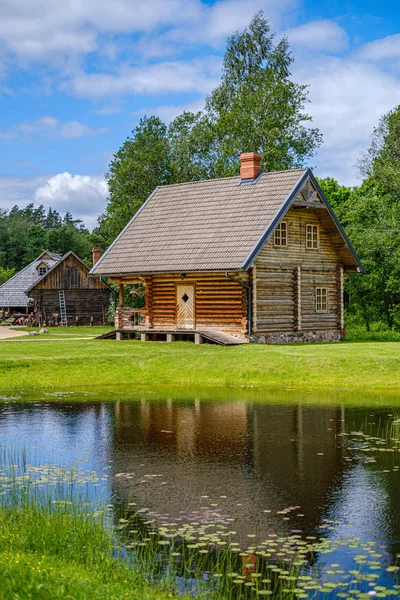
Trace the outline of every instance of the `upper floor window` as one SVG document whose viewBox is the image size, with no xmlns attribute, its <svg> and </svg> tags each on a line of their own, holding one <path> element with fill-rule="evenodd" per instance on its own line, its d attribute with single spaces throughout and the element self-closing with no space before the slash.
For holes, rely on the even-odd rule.
<svg viewBox="0 0 400 600">
<path fill-rule="evenodd" d="M 327 288 L 318 288 L 317 286 L 316 291 L 316 312 L 327 312 L 328 310 L 328 303 Z"/>
<path fill-rule="evenodd" d="M 39 277 L 40 277 L 44 276 L 47 272 L 47 267 L 45 266 L 39 266 L 38 271 Z"/>
<path fill-rule="evenodd" d="M 277 247 L 285 247 L 287 246 L 288 238 L 288 231 L 287 222 L 283 221 L 282 221 L 275 230 L 274 235 L 274 246 Z"/>
<path fill-rule="evenodd" d="M 309 249 L 318 249 L 319 247 L 319 226 L 317 225 L 307 224 L 306 227 L 306 248 Z"/>
</svg>

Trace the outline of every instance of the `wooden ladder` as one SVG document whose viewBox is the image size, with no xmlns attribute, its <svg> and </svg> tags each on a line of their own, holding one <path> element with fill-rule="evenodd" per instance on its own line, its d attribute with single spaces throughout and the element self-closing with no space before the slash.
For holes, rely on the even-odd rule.
<svg viewBox="0 0 400 600">
<path fill-rule="evenodd" d="M 65 294 L 64 290 L 59 290 L 60 315 L 60 318 L 62 327 L 67 327 L 68 323 L 66 307 Z"/>
</svg>

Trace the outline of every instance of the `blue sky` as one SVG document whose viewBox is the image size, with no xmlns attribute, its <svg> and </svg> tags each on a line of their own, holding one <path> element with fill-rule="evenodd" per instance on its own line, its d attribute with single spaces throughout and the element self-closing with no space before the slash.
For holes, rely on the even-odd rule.
<svg viewBox="0 0 400 600">
<path fill-rule="evenodd" d="M 63 0 L 2 0 L 0 9 L 0 208 L 30 202 L 71 212 L 92 228 L 105 205 L 108 190 L 103 177 L 113 152 L 118 148 L 143 114 L 157 114 L 167 121 L 184 109 L 201 109 L 206 94 L 218 83 L 226 37 L 235 30 L 244 28 L 256 11 L 263 8 L 278 36 L 287 35 L 296 58 L 292 71 L 294 79 L 310 85 L 308 111 L 324 136 L 324 145 L 310 163 L 320 176 L 331 175 L 348 184 L 358 184 L 357 171 L 354 166 L 360 151 L 366 148 L 372 130 L 381 115 L 400 103 L 400 2 L 380 3 L 370 0 L 218 0 Z"/>
</svg>

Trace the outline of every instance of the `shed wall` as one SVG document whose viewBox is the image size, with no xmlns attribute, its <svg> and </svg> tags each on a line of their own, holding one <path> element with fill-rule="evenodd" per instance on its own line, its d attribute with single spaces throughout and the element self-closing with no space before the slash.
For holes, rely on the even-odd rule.
<svg viewBox="0 0 400 600">
<path fill-rule="evenodd" d="M 80 289 L 103 290 L 107 287 L 97 278 L 88 277 L 89 268 L 71 255 L 61 262 L 55 269 L 50 272 L 40 281 L 36 284 L 35 289 L 51 290 L 66 289 Z"/>
<path fill-rule="evenodd" d="M 110 300 L 110 293 L 108 289 L 98 290 L 91 290 L 66 290 L 65 295 L 68 323 L 70 325 L 88 325 L 92 324 L 91 317 L 93 317 L 93 324 L 102 325 L 106 322 L 106 318 Z M 40 303 L 39 307 L 46 322 L 53 320 L 54 313 L 60 313 L 59 295 L 58 290 L 35 290 L 32 295 Z"/>
</svg>

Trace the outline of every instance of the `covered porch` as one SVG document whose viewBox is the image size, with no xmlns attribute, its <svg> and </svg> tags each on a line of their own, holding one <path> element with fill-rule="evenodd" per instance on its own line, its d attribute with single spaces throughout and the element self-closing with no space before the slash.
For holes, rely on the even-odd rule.
<svg viewBox="0 0 400 600">
<path fill-rule="evenodd" d="M 195 273 L 179 274 L 161 274 L 141 276 L 128 276 L 110 279 L 119 284 L 119 300 L 115 315 L 115 337 L 119 340 L 139 337 L 143 341 L 163 341 L 168 342 L 189 340 L 199 344 L 204 342 L 231 345 L 247 342 L 247 286 L 240 280 L 230 278 L 224 273 Z M 126 285 L 139 285 L 144 287 L 144 308 L 125 307 Z"/>
</svg>

